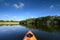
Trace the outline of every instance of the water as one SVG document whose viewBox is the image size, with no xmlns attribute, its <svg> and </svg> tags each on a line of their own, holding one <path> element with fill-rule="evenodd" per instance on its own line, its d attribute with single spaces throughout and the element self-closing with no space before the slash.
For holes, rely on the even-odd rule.
<svg viewBox="0 0 60 40">
<path fill-rule="evenodd" d="M 25 34 L 31 29 L 24 26 L 18 25 L 9 26 L 5 25 L 4 26 L 0 26 L 0 40 L 23 40 L 23 39 L 25 35 Z M 60 40 L 60 33 L 56 33 L 52 32 L 52 33 L 40 30 L 37 29 L 33 29 L 32 27 L 32 31 L 35 35 L 38 40 Z"/>
</svg>

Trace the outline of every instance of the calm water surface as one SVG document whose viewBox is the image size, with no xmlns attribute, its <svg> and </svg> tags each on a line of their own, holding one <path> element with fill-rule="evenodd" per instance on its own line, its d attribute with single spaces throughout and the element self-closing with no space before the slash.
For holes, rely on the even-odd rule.
<svg viewBox="0 0 60 40">
<path fill-rule="evenodd" d="M 0 26 L 0 40 L 22 40 L 25 35 L 25 34 L 31 29 L 24 26 L 18 25 L 8 26 L 4 25 L 6 26 Z M 34 33 L 38 40 L 60 40 L 60 33 L 55 33 L 53 32 L 51 33 L 40 30 L 34 29 L 32 29 L 33 34 Z"/>
</svg>

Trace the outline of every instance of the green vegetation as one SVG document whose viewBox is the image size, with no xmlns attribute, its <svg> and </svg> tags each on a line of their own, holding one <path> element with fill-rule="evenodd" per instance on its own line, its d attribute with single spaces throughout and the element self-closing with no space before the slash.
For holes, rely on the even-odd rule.
<svg viewBox="0 0 60 40">
<path fill-rule="evenodd" d="M 42 30 L 51 32 L 54 31 L 60 31 L 60 26 L 59 28 L 60 24 L 60 16 L 47 16 L 45 17 L 33 18 L 28 19 L 20 21 L 20 23 L 19 21 L 20 25 L 24 25 L 31 28 L 34 28 Z"/>
<path fill-rule="evenodd" d="M 47 16 L 45 17 L 33 18 L 28 19 L 20 21 L 20 24 L 34 24 L 39 25 L 37 24 L 42 25 L 59 25 L 60 23 L 60 16 Z"/>
<path fill-rule="evenodd" d="M 6 20 L 0 20 L 0 25 L 5 25 L 10 24 L 8 25 L 13 24 L 19 24 L 19 21 L 14 21 L 12 20 L 8 21 L 10 20 L 4 21 Z"/>
</svg>

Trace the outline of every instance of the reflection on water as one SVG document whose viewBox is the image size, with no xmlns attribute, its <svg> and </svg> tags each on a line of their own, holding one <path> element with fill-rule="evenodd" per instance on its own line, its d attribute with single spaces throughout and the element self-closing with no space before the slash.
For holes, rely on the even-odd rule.
<svg viewBox="0 0 60 40">
<path fill-rule="evenodd" d="M 29 28 L 36 29 L 48 32 L 60 32 L 60 26 L 58 25 L 49 25 L 51 26 L 47 25 L 39 25 L 30 24 L 26 25 L 22 25 Z"/>
<path fill-rule="evenodd" d="M 0 40 L 22 40 L 24 36 L 28 30 L 29 29 L 19 25 L 7 26 L 3 26 L 5 25 L 1 26 L 0 27 Z"/>
<path fill-rule="evenodd" d="M 13 26 L 18 25 L 20 24 L 0 24 L 0 26 Z"/>
<path fill-rule="evenodd" d="M 0 26 L 0 40 L 22 40 L 26 34 L 29 30 L 32 29 L 32 31 L 35 35 L 37 37 L 38 40 L 60 40 L 60 33 L 49 33 L 50 32 L 42 31 L 44 29 L 44 30 L 47 30 L 47 28 L 45 29 L 44 28 L 42 29 L 43 26 L 41 27 L 40 26 L 38 27 L 38 26 L 35 25 L 31 25 L 29 26 L 27 25 L 27 26 L 25 25 L 25 26 L 21 26 L 21 25 L 12 25 L 12 26 L 10 25 L 10 26 L 6 26 L 5 24 L 4 26 Z M 34 26 L 36 26 L 35 28 Z M 41 31 L 40 28 L 41 28 Z M 40 27 L 40 28 L 39 27 Z M 50 28 L 50 27 L 49 27 Z M 39 30 L 38 30 L 39 29 Z"/>
</svg>

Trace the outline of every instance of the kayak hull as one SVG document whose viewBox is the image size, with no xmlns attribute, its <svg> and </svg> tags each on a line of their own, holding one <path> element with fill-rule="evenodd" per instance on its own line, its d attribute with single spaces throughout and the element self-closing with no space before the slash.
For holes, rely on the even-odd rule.
<svg viewBox="0 0 60 40">
<path fill-rule="evenodd" d="M 34 34 L 33 34 L 31 30 L 29 31 L 28 31 L 24 38 L 22 39 L 25 40 L 37 40 L 37 39 Z M 26 35 L 29 34 L 29 33 L 33 35 L 31 38 L 27 37 Z"/>
</svg>

